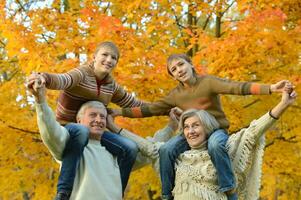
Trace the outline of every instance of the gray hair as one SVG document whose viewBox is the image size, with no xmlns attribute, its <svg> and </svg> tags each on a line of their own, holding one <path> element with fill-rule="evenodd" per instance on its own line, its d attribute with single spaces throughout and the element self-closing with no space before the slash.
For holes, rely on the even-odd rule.
<svg viewBox="0 0 301 200">
<path fill-rule="evenodd" d="M 103 42 L 98 44 L 94 53 L 94 56 L 96 56 L 96 55 L 101 48 L 106 47 L 110 48 L 115 54 L 116 52 L 117 57 L 117 61 L 119 60 L 120 54 L 118 47 L 112 42 L 108 41 Z"/>
<path fill-rule="evenodd" d="M 180 127 L 180 131 L 183 132 L 184 123 L 186 120 L 187 119 L 191 117 L 196 116 L 198 117 L 203 127 L 205 132 L 207 135 L 208 136 L 213 132 L 220 127 L 219 123 L 217 121 L 214 116 L 211 115 L 211 114 L 204 110 L 190 109 L 181 114 L 179 125 Z"/>
<path fill-rule="evenodd" d="M 76 116 L 77 121 L 78 119 L 82 119 L 83 116 L 85 112 L 88 108 L 96 108 L 103 109 L 107 112 L 106 108 L 103 103 L 102 103 L 98 101 L 89 101 L 83 104 L 82 105 L 78 111 L 77 115 Z"/>
</svg>

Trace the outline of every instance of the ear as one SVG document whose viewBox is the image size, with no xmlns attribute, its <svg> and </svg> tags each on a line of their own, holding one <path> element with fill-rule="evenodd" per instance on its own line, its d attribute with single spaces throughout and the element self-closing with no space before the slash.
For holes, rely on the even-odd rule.
<svg viewBox="0 0 301 200">
<path fill-rule="evenodd" d="M 80 123 L 81 121 L 79 117 L 77 117 L 76 120 L 77 123 Z"/>
</svg>

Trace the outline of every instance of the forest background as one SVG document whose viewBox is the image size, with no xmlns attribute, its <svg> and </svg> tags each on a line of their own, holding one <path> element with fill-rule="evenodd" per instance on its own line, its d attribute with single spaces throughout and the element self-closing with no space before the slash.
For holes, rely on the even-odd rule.
<svg viewBox="0 0 301 200">
<path fill-rule="evenodd" d="M 272 83 L 284 79 L 290 80 L 296 85 L 296 89 L 301 95 L 301 0 L 142 0 L 109 0 L 105 1 L 85 0 L 1 0 L 0 5 L 0 143 L 0 200 L 23 199 L 50 199 L 54 196 L 58 173 L 58 167 L 41 141 L 36 124 L 36 116 L 32 98 L 25 89 L 25 79 L 32 71 L 62 73 L 90 60 L 97 43 L 107 40 L 115 42 L 120 47 L 121 57 L 114 72 L 117 82 L 142 100 L 153 101 L 165 95 L 177 83 L 168 76 L 166 69 L 166 58 L 173 53 L 186 53 L 191 56 L 198 72 L 202 74 L 210 74 L 240 81 L 250 81 L 264 83 Z M 284 200 L 301 199 L 301 103 L 300 98 L 267 134 L 261 190 L 261 200 Z M 278 93 L 268 96 L 222 96 L 225 111 L 231 123 L 231 132 L 248 125 L 252 120 L 268 111 L 279 99 Z M 132 174 L 125 200 L 159 200 L 160 183 L 158 178 L 150 167 L 146 167 Z M 117 118 L 118 124 L 144 137 L 153 135 L 154 132 L 165 125 L 167 121 L 167 117 L 154 117 L 143 119 L 133 119 Z M 56 108 L 57 91 L 48 91 L 48 101 L 52 108 Z"/>
</svg>

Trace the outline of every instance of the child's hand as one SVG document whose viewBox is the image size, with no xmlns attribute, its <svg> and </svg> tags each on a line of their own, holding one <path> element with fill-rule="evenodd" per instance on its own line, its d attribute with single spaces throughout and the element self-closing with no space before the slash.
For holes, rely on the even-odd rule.
<svg viewBox="0 0 301 200">
<path fill-rule="evenodd" d="M 285 91 L 285 88 L 288 84 L 290 88 L 291 87 L 293 91 L 294 86 L 293 85 L 290 81 L 286 80 L 282 80 L 278 82 L 274 84 L 273 83 L 270 87 L 270 91 L 273 93 L 274 92 L 281 92 Z"/>
</svg>

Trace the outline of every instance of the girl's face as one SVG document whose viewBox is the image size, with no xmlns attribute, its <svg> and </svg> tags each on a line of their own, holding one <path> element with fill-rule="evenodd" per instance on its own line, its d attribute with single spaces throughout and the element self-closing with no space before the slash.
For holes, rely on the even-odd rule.
<svg viewBox="0 0 301 200">
<path fill-rule="evenodd" d="M 105 46 L 100 48 L 94 58 L 94 71 L 96 75 L 101 74 L 109 74 L 113 70 L 117 63 L 117 54 L 109 47 Z"/>
<path fill-rule="evenodd" d="M 206 135 L 205 131 L 201 122 L 197 116 L 193 116 L 188 118 L 184 121 L 183 129 L 184 133 L 184 135 L 190 147 L 192 148 L 200 146 L 206 139 Z"/>
<path fill-rule="evenodd" d="M 193 76 L 193 65 L 192 65 L 188 62 L 185 60 L 181 58 L 176 59 L 172 60 L 168 67 L 169 70 L 172 76 L 177 80 L 183 83 L 188 83 L 191 78 L 192 80 Z"/>
</svg>

